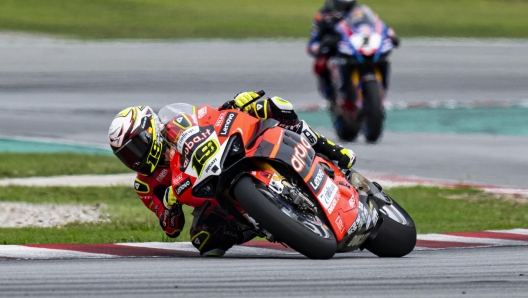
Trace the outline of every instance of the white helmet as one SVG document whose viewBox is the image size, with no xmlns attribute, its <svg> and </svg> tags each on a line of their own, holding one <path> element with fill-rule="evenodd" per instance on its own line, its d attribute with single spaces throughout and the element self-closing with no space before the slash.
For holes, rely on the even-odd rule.
<svg viewBox="0 0 528 298">
<path fill-rule="evenodd" d="M 161 124 L 157 116 L 149 106 L 137 106 L 127 108 L 118 113 L 112 122 L 109 129 L 109 143 L 115 155 L 129 168 L 137 172 L 148 175 L 152 174 L 162 158 L 164 157 L 163 152 L 164 140 L 160 133 Z"/>
</svg>

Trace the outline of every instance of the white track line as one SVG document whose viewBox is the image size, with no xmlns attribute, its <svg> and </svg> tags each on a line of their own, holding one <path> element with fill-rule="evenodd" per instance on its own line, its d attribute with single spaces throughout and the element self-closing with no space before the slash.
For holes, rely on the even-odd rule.
<svg viewBox="0 0 528 298">
<path fill-rule="evenodd" d="M 514 234 L 524 235 L 528 235 L 528 229 L 524 229 L 518 228 L 517 229 L 505 230 L 487 230 L 487 232 L 505 233 Z"/>
<path fill-rule="evenodd" d="M 528 245 L 527 241 L 514 240 L 510 240 L 490 238 L 485 238 L 469 237 L 449 235 L 439 234 L 422 234 L 417 236 L 417 240 L 425 240 L 445 242 L 475 243 L 483 244 L 487 244 L 497 246 L 507 246 L 505 245 L 521 246 Z"/>
<path fill-rule="evenodd" d="M 107 254 L 87 253 L 76 251 L 57 249 L 53 249 L 33 247 L 22 246 L 16 245 L 0 245 L 0 257 L 14 258 L 19 259 L 72 259 L 95 258 L 114 258 L 118 256 Z"/>
<path fill-rule="evenodd" d="M 189 242 L 175 242 L 171 243 L 161 242 L 150 242 L 146 243 L 118 243 L 118 245 L 121 245 L 133 247 L 140 247 L 173 250 L 193 252 L 197 252 L 196 248 Z M 289 255 L 294 254 L 294 255 L 299 253 L 295 252 L 283 251 L 273 249 L 263 248 L 244 246 L 240 246 L 236 245 L 227 251 L 226 255 L 279 255 L 277 254 L 283 255 L 284 254 Z"/>
</svg>

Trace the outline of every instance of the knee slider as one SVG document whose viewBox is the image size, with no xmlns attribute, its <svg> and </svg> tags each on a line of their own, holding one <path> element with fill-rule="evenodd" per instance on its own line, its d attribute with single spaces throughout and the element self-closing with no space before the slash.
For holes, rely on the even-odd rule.
<svg viewBox="0 0 528 298">
<path fill-rule="evenodd" d="M 191 241 L 192 245 L 196 247 L 202 253 L 205 247 L 207 250 L 207 245 L 211 237 L 211 234 L 207 231 L 203 230 L 199 232 L 192 236 Z"/>
</svg>

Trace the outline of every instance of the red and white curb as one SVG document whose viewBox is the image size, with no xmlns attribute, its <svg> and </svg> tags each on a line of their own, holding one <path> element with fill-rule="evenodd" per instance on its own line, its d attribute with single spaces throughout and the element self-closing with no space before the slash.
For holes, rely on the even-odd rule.
<svg viewBox="0 0 528 298">
<path fill-rule="evenodd" d="M 365 172 L 365 175 L 369 180 L 378 182 L 383 188 L 414 186 L 430 186 L 450 188 L 469 188 L 478 189 L 490 193 L 505 195 L 510 195 L 521 198 L 528 198 L 528 189 L 522 188 L 513 188 L 491 185 L 471 183 L 462 183 L 450 181 L 434 179 L 430 179 L 415 177 L 409 177 L 386 174 Z"/>
<path fill-rule="evenodd" d="M 102 258 L 149 257 L 166 257 L 179 258 L 200 256 L 190 242 L 174 242 L 170 243 L 154 242 L 142 243 L 96 244 L 40 244 L 18 245 L 0 245 L 0 259 L 77 259 Z M 463 248 L 513 246 L 528 246 L 528 229 L 514 229 L 510 230 L 429 234 L 418 235 L 417 244 L 415 250 L 429 250 Z M 226 253 L 225 257 L 251 257 L 255 258 L 264 257 L 302 257 L 298 253 L 277 243 L 271 243 L 264 241 L 252 241 L 243 245 L 235 246 Z M 336 257 L 351 257 L 354 253 L 336 254 Z"/>
</svg>

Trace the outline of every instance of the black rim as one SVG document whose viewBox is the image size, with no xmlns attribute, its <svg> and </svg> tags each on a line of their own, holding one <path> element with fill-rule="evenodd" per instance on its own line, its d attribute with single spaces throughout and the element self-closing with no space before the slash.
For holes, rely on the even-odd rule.
<svg viewBox="0 0 528 298">
<path fill-rule="evenodd" d="M 293 206 L 292 206 L 277 195 L 265 188 L 257 186 L 257 189 L 271 202 L 279 209 L 285 214 L 292 219 L 316 234 L 323 238 L 327 239 L 331 238 L 332 233 L 326 225 L 315 215 L 304 212 L 300 212 Z"/>
</svg>

